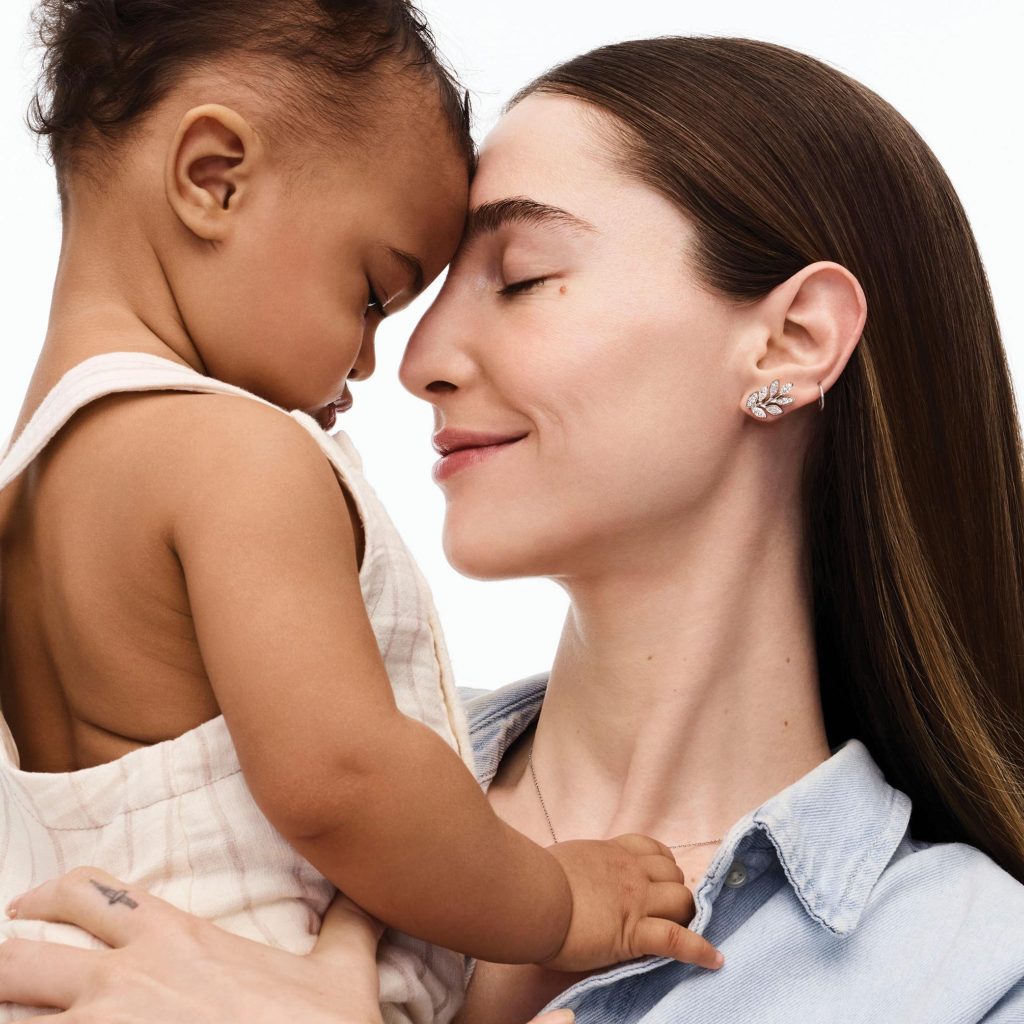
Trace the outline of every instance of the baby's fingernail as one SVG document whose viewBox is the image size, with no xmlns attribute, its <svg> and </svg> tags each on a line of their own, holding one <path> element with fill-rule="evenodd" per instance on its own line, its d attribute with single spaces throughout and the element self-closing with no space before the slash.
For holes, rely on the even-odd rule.
<svg viewBox="0 0 1024 1024">
<path fill-rule="evenodd" d="M 5 909 L 5 913 L 8 918 L 13 919 L 17 917 L 17 904 L 21 897 L 14 897 Z"/>
<path fill-rule="evenodd" d="M 724 963 L 724 957 L 720 950 L 716 950 L 713 962 L 715 968 L 721 967 Z"/>
</svg>

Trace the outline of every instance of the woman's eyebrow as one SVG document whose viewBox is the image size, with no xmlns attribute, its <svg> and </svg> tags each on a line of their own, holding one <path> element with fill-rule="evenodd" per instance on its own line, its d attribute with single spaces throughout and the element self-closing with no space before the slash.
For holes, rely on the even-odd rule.
<svg viewBox="0 0 1024 1024">
<path fill-rule="evenodd" d="M 484 234 L 492 233 L 509 224 L 517 223 L 540 224 L 557 224 L 577 231 L 596 232 L 596 228 L 586 220 L 561 208 L 538 202 L 525 197 L 510 197 L 483 204 L 470 211 L 462 241 L 463 249 Z"/>
</svg>

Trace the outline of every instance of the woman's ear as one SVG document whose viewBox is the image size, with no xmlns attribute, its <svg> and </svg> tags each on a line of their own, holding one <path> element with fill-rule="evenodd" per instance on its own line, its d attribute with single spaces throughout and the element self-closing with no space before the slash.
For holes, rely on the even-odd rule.
<svg viewBox="0 0 1024 1024">
<path fill-rule="evenodd" d="M 824 393 L 840 375 L 861 336 L 867 315 L 867 303 L 862 287 L 854 275 L 839 263 L 820 261 L 805 267 L 774 289 L 759 302 L 756 316 L 759 338 L 746 387 L 741 399 L 744 409 L 749 411 L 748 396 L 777 378 L 783 383 L 794 382 L 788 394 L 794 400 L 784 411 L 790 411 L 819 400 L 818 381 Z"/>
<path fill-rule="evenodd" d="M 251 186 L 254 171 L 261 165 L 263 153 L 258 136 L 246 120 L 236 112 L 224 106 L 209 104 L 190 109 L 179 122 L 167 159 L 165 171 L 165 188 L 169 203 L 182 223 L 199 238 L 208 241 L 222 241 L 229 235 L 236 220 L 235 213 Z"/>
</svg>

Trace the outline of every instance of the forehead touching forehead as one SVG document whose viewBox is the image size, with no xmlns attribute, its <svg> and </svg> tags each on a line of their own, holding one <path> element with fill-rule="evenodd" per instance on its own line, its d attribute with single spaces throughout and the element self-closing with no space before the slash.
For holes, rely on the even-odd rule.
<svg viewBox="0 0 1024 1024">
<path fill-rule="evenodd" d="M 427 280 L 437 275 L 449 261 L 460 239 L 466 218 L 471 167 L 465 152 L 452 135 L 445 117 L 435 98 L 405 90 L 396 90 L 381 107 L 378 126 L 363 134 L 359 157 L 380 189 L 381 213 L 397 231 L 410 237 L 417 253 L 421 253 Z"/>
</svg>

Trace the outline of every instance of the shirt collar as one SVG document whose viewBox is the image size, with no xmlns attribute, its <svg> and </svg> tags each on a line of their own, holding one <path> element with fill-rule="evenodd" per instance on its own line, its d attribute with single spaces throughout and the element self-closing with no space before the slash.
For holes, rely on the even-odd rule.
<svg viewBox="0 0 1024 1024">
<path fill-rule="evenodd" d="M 760 829 L 770 838 L 786 877 L 808 915 L 820 925 L 840 936 L 850 933 L 858 923 L 874 885 L 907 832 L 911 809 L 910 797 L 889 785 L 864 743 L 853 737 L 832 749 L 832 756 L 736 822 L 725 836 L 717 861 L 729 857 L 746 836 Z M 486 789 L 493 779 L 506 749 L 526 730 L 540 712 L 549 674 L 542 673 L 477 696 L 466 703 L 479 783 Z"/>
</svg>

